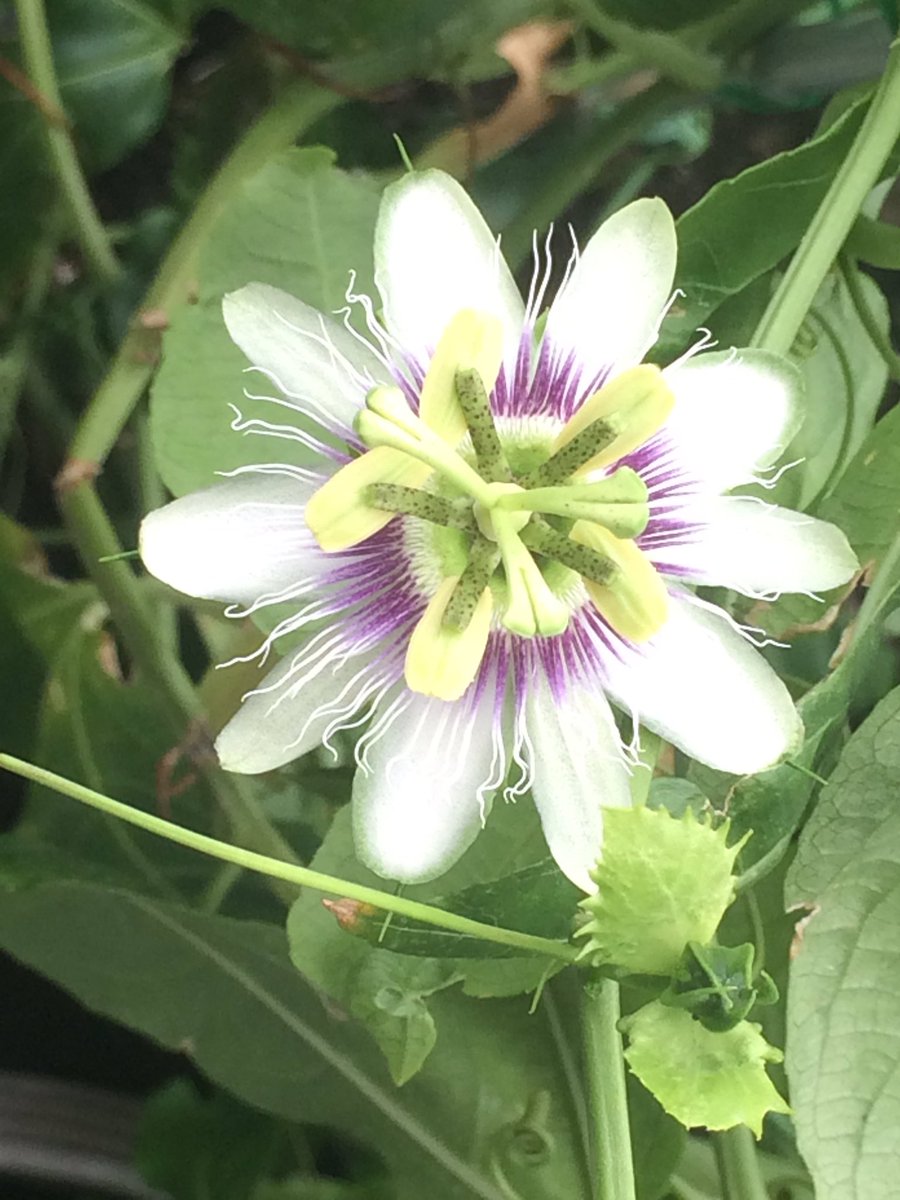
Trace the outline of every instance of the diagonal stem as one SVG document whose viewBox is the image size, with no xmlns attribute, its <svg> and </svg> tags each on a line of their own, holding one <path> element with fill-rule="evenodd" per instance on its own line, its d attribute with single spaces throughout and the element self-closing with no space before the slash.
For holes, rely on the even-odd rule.
<svg viewBox="0 0 900 1200">
<path fill-rule="evenodd" d="M 98 276 L 107 283 L 113 282 L 119 277 L 121 268 L 112 250 L 101 220 L 93 202 L 79 162 L 70 130 L 65 118 L 54 62 L 44 0 L 16 0 L 16 9 L 24 61 L 32 83 L 42 98 L 43 104 L 39 106 L 51 161 L 85 256 Z"/>
<path fill-rule="evenodd" d="M 215 858 L 284 882 L 294 889 L 304 887 L 348 898 L 458 933 L 571 963 L 575 961 L 579 952 L 570 944 L 487 924 L 397 895 L 341 879 L 298 865 L 241 848 L 193 831 L 152 814 L 129 806 L 42 768 L 6 754 L 0 754 L 0 767 L 146 831 Z"/>
</svg>

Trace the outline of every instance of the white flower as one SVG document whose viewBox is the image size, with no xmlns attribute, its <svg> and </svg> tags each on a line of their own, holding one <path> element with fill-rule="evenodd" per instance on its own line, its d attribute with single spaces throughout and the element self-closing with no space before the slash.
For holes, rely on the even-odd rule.
<svg viewBox="0 0 900 1200">
<path fill-rule="evenodd" d="M 509 798 L 531 790 L 551 850 L 564 872 L 587 890 L 603 837 L 601 806 L 628 804 L 628 758 L 608 701 L 706 764 L 734 773 L 758 772 L 797 747 L 803 731 L 785 686 L 726 613 L 695 597 L 688 585 L 715 583 L 753 596 L 828 589 L 850 578 L 858 563 L 841 533 L 827 523 L 725 492 L 753 480 L 780 455 L 798 421 L 796 373 L 787 362 L 760 351 L 692 353 L 664 371 L 642 364 L 670 300 L 676 253 L 673 219 L 660 200 L 638 200 L 609 219 L 577 255 L 539 333 L 548 269 L 537 271 L 524 305 L 491 233 L 459 185 L 437 171 L 407 176 L 386 190 L 376 233 L 375 255 L 383 318 L 360 296 L 369 337 L 271 287 L 253 284 L 225 298 L 223 315 L 234 341 L 282 393 L 272 401 L 295 412 L 298 438 L 319 453 L 317 467 L 259 465 L 147 516 L 140 537 L 144 562 L 155 575 L 190 595 L 231 601 L 236 615 L 291 601 L 297 610 L 265 640 L 263 657 L 277 638 L 315 624 L 317 631 L 273 668 L 221 733 L 216 746 L 225 769 L 264 772 L 307 752 L 339 730 L 369 725 L 358 742 L 353 804 L 358 853 L 380 875 L 407 882 L 437 877 L 473 842 L 499 789 Z"/>
</svg>

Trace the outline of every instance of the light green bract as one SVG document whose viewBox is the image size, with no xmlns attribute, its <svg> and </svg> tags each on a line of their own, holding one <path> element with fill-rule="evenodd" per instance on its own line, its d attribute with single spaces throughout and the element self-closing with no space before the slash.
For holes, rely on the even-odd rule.
<svg viewBox="0 0 900 1200">
<path fill-rule="evenodd" d="M 681 819 L 674 819 L 666 809 L 642 808 L 607 810 L 604 815 L 604 843 L 602 860 L 591 874 L 598 891 L 581 902 L 591 919 L 579 930 L 579 935 L 588 939 L 582 955 L 594 965 L 613 965 L 620 974 L 673 975 L 689 941 L 704 944 L 711 940 L 734 893 L 733 863 L 743 842 L 727 848 L 728 824 L 716 829 L 698 820 L 689 808 Z"/>
<path fill-rule="evenodd" d="M 686 1126 L 721 1130 L 745 1123 L 759 1139 L 766 1112 L 789 1113 L 789 1107 L 766 1074 L 766 1063 L 781 1061 L 782 1053 L 764 1040 L 758 1025 L 745 1021 L 725 1032 L 711 1032 L 687 1013 L 654 1001 L 620 1023 L 630 1042 L 625 1057 L 634 1073 L 659 1101 L 665 1110 Z"/>
</svg>

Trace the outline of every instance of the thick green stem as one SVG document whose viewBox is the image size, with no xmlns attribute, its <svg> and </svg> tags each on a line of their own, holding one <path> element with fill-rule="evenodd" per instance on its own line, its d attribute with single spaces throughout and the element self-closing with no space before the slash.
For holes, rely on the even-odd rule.
<svg viewBox="0 0 900 1200">
<path fill-rule="evenodd" d="M 189 300 L 195 281 L 199 253 L 222 210 L 244 182 L 275 153 L 290 146 L 305 129 L 341 101 L 334 94 L 304 81 L 290 85 L 246 133 L 211 181 L 192 214 L 172 244 L 139 310 L 153 315 L 155 324 L 157 318 L 167 319 L 175 307 Z M 70 449 L 70 459 L 99 464 L 104 461 L 154 373 L 158 333 L 143 326 L 139 315 L 116 355 L 105 378 L 86 410 Z M 26 7 L 31 0 L 22 0 Z"/>
<path fill-rule="evenodd" d="M 182 827 L 157 816 L 131 807 L 49 771 L 6 754 L 0 754 L 0 765 L 14 773 L 141 829 L 212 857 L 284 882 L 294 888 L 309 887 L 315 890 L 347 898 L 455 932 L 567 962 L 575 962 L 579 950 L 568 944 L 486 924 L 403 897 L 358 884 L 232 845 Z"/>
<path fill-rule="evenodd" d="M 879 179 L 886 161 L 900 137 L 900 39 L 893 43 L 886 68 L 858 134 L 816 213 L 789 266 L 757 327 L 753 345 L 780 353 L 789 351 L 823 280 L 835 261 L 869 192 Z"/>
<path fill-rule="evenodd" d="M 634 1200 L 636 1196 L 622 1039 L 618 1027 L 620 1012 L 619 984 L 611 980 L 599 979 L 588 984 L 583 991 L 583 1030 L 591 1125 L 593 1137 L 596 1189 L 595 1200 Z"/>
<path fill-rule="evenodd" d="M 769 1200 L 769 1195 L 762 1176 L 756 1152 L 756 1144 L 752 1133 L 746 1126 L 739 1126 L 715 1135 L 714 1143 L 721 1181 L 723 1200 Z"/>
<path fill-rule="evenodd" d="M 108 282 L 118 278 L 120 269 L 99 216 L 95 208 L 78 160 L 71 134 L 66 121 L 54 65 L 52 47 L 47 24 L 44 0 L 15 0 L 24 62 L 31 81 L 51 111 L 42 113 L 45 133 L 54 170 L 85 256 L 98 276 Z"/>
</svg>

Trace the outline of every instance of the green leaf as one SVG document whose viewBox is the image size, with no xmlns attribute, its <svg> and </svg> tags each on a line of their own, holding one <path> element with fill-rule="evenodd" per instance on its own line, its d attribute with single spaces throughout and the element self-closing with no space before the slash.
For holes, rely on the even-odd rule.
<svg viewBox="0 0 900 1200">
<path fill-rule="evenodd" d="M 563 875 L 551 857 L 488 883 L 477 884 L 452 895 L 432 897 L 430 903 L 449 912 L 486 923 L 551 939 L 567 940 L 571 932 L 575 911 L 583 893 Z M 503 947 L 474 937 L 439 928 L 395 914 L 389 918 L 385 911 L 345 901 L 341 909 L 334 909 L 341 927 L 348 932 L 384 949 L 407 955 L 479 958 L 483 957 L 518 956 L 528 952 L 512 947 Z"/>
<path fill-rule="evenodd" d="M 783 475 L 767 500 L 801 510 L 819 511 L 816 506 L 834 487 L 871 428 L 888 379 L 887 366 L 874 349 L 842 278 L 831 275 L 823 285 L 809 313 L 793 356 L 804 376 L 806 403 L 803 425 L 782 456 L 783 462 L 801 462 Z M 869 307 L 886 336 L 891 325 L 887 303 L 877 284 L 866 275 L 858 277 Z"/>
<path fill-rule="evenodd" d="M 188 39 L 185 30 L 162 18 L 157 8 L 143 0 L 66 0 L 65 4 L 48 4 L 47 12 L 63 103 L 89 170 L 106 170 L 155 131 L 165 113 L 170 87 L 169 70 Z"/>
<path fill-rule="evenodd" d="M 868 101 L 858 100 L 838 121 L 804 145 L 777 155 L 715 186 L 678 220 L 679 263 L 675 282 L 686 297 L 664 322 L 659 350 L 660 361 L 669 359 L 691 340 L 697 327 L 705 323 L 718 306 L 773 269 L 797 247 L 860 126 Z M 759 213 L 765 212 L 765 237 L 747 237 L 747 230 L 759 227 Z M 897 168 L 894 160 L 885 167 L 885 178 Z"/>
<path fill-rule="evenodd" d="M 33 673 L 22 678 L 21 704 L 33 723 L 30 752 L 39 763 L 51 764 L 58 772 L 150 812 L 166 802 L 166 787 L 186 781 L 193 785 L 175 800 L 179 818 L 199 828 L 209 828 L 209 816 L 214 810 L 208 790 L 195 779 L 190 757 L 172 753 L 178 732 L 169 712 L 156 693 L 139 679 L 128 681 L 123 676 L 114 639 L 106 629 L 107 609 L 91 583 L 66 583 L 49 575 L 35 545 L 11 521 L 0 522 L 0 611 L 6 618 L 5 655 L 25 657 Z M 41 857 L 45 857 L 47 877 L 71 876 L 112 881 L 172 899 L 184 888 L 193 895 L 214 877 L 217 868 L 184 850 L 81 807 L 47 789 L 33 788 L 15 832 L 0 839 L 0 861 L 7 886 L 39 877 Z"/>
<path fill-rule="evenodd" d="M 410 76 L 425 78 L 460 72 L 460 62 L 479 54 L 481 46 L 491 46 L 506 29 L 524 23 L 541 11 L 539 0 L 495 0 L 487 7 L 479 0 L 367 0 L 363 5 L 355 0 L 307 0 L 302 4 L 285 4 L 280 0 L 225 0 L 221 5 L 256 29 L 313 58 L 342 58 L 341 77 L 372 87 Z"/>
<path fill-rule="evenodd" d="M 318 895 L 305 890 L 292 907 L 287 924 L 292 960 L 305 977 L 366 1026 L 387 1058 L 395 1082 L 403 1083 L 417 1072 L 435 1045 L 436 1029 L 429 1005 L 435 993 L 462 981 L 470 995 L 510 995 L 534 989 L 548 974 L 548 961 L 534 958 L 472 962 L 460 956 L 473 950 L 473 940 L 453 935 L 435 942 L 443 956 L 417 957 L 393 951 L 389 942 L 396 917 L 387 918 L 387 914 L 372 918 L 372 941 L 346 933 L 336 915 L 345 912 L 345 902 L 323 902 Z M 311 865 L 317 870 L 359 883 L 380 886 L 384 882 L 357 862 L 354 854 L 349 809 L 338 813 Z M 439 905 L 435 884 L 406 889 L 406 894 Z M 482 836 L 495 845 L 501 840 L 494 830 L 494 814 Z M 478 954 L 502 953 L 504 948 L 477 943 Z M 514 896 L 510 896 L 507 916 L 514 918 Z M 497 824 L 506 828 L 501 807 Z M 490 888 L 492 884 L 477 884 L 471 890 Z M 456 954 L 449 958 L 446 953 L 455 946 Z M 569 921 L 575 909 L 569 906 Z M 378 939 L 384 929 L 384 942 Z"/>
<path fill-rule="evenodd" d="M 169 97 L 169 70 L 186 42 L 186 32 L 163 18 L 154 6 L 141 0 L 68 0 L 46 6 L 54 59 L 64 107 L 71 122 L 79 153 L 88 172 L 108 169 L 151 134 L 162 120 Z M 0 170 L 4 182 L 0 202 L 0 280 L 20 269 L 43 226 L 56 193 L 47 159 L 41 117 L 32 100 L 5 82 L 0 91 Z M 0 41 L 0 53 L 22 67 L 19 45 Z"/>
<path fill-rule="evenodd" d="M 787 1067 L 795 1109 L 798 1144 L 814 1177 L 818 1200 L 864 1200 L 892 1192 L 900 1165 L 900 1149 L 896 1138 L 900 1109 L 896 1082 L 900 1068 L 900 1048 L 897 1041 L 897 996 L 900 991 L 900 783 L 900 689 L 892 691 L 851 738 L 802 835 L 786 886 L 787 905 L 806 908 L 810 915 L 798 932 L 796 954 L 791 967 L 788 1012 Z"/>
<path fill-rule="evenodd" d="M 628 1064 L 664 1108 L 688 1128 L 698 1126 L 717 1131 L 745 1123 L 760 1137 L 766 1112 L 788 1113 L 789 1109 L 766 1074 L 766 1063 L 780 1061 L 781 1053 L 766 1043 L 757 1026 L 745 1021 L 726 1032 L 711 1032 L 687 1013 L 654 1001 L 621 1021 L 629 1042 L 625 1055 Z"/>
<path fill-rule="evenodd" d="M 137 1147 L 137 1164 L 145 1181 L 175 1200 L 199 1200 L 204 1196 L 222 1200 L 247 1200 L 256 1183 L 269 1177 L 282 1160 L 290 1164 L 289 1143 L 284 1126 L 222 1093 L 203 1099 L 192 1083 L 179 1078 L 151 1097 L 142 1114 Z"/>
<path fill-rule="evenodd" d="M 834 495 L 822 506 L 821 515 L 837 524 L 843 529 L 863 564 L 878 563 L 896 535 L 900 508 L 900 408 L 894 406 L 873 428 L 851 463 Z"/>
<path fill-rule="evenodd" d="M 164 357 L 151 396 L 152 435 L 158 468 L 167 486 L 178 495 L 215 483 L 219 472 L 254 463 L 283 461 L 286 453 L 298 464 L 310 453 L 294 441 L 288 444 L 278 438 L 237 433 L 230 428 L 234 415 L 228 404 L 236 404 L 247 417 L 260 417 L 276 424 L 289 424 L 289 414 L 266 403 L 244 399 L 243 389 L 276 395 L 275 387 L 258 374 L 244 375 L 248 362 L 229 338 L 220 313 L 222 295 L 253 281 L 280 287 L 325 313 L 343 307 L 351 270 L 356 272 L 356 289 L 373 296 L 372 245 L 379 190 L 368 177 L 339 172 L 331 152 L 322 148 L 291 151 L 268 164 L 248 181 L 224 212 L 208 240 L 200 265 L 200 303 L 176 310 L 164 341 Z"/>
<path fill-rule="evenodd" d="M 610 965 L 623 974 L 671 975 L 676 969 L 688 942 L 706 943 L 711 940 L 734 893 L 732 870 L 739 846 L 726 847 L 728 825 L 715 830 L 708 824 L 699 822 L 690 808 L 678 821 L 664 808 L 605 809 L 603 858 L 592 874 L 599 891 L 580 903 L 591 919 L 579 929 L 578 936 L 588 938 L 584 953 L 595 965 Z"/>
<path fill-rule="evenodd" d="M 333 1126 L 378 1150 L 390 1170 L 397 1200 L 420 1200 L 424 1179 L 430 1194 L 441 1200 L 506 1200 L 500 1177 L 525 1200 L 559 1194 L 575 1200 L 588 1195 L 576 1097 L 559 1062 L 549 1022 L 542 1011 L 530 1017 L 523 1001 L 496 1001 L 489 1007 L 455 994 L 433 998 L 441 1037 L 424 1070 L 398 1093 L 364 1032 L 326 1008 L 290 964 L 283 932 L 271 926 L 197 914 L 139 896 L 72 882 L 43 886 L 5 899 L 0 909 L 0 944 L 23 962 L 55 979 L 88 1007 L 136 1028 L 165 1046 L 189 1055 L 210 1079 L 258 1107 L 291 1120 Z M 538 1150 L 524 1161 L 522 1145 Z"/>
</svg>

